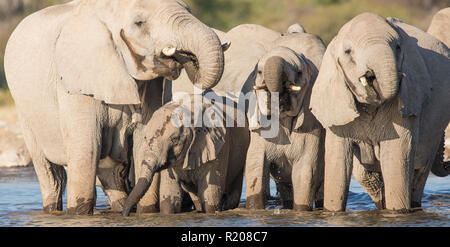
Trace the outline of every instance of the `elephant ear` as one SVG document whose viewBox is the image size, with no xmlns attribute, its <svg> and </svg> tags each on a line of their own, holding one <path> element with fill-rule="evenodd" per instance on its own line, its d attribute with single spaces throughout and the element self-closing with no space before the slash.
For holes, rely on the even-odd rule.
<svg viewBox="0 0 450 247">
<path fill-rule="evenodd" d="M 330 44 L 325 52 L 322 64 L 312 90 L 311 101 L 311 110 L 314 115 L 325 128 L 344 125 L 356 119 L 360 115 L 357 110 L 354 98 L 351 92 L 348 88 L 341 70 L 339 69 L 334 55 L 336 50 L 336 38 Z"/>
<path fill-rule="evenodd" d="M 91 96 L 108 104 L 139 104 L 140 102 L 138 90 L 136 82 L 129 74 L 126 69 L 125 64 L 114 43 L 111 33 L 104 24 L 94 16 L 78 15 L 70 19 L 63 28 L 57 41 L 55 57 L 60 81 L 69 94 L 81 94 Z"/>
<path fill-rule="evenodd" d="M 218 158 L 221 151 L 225 144 L 226 140 L 226 128 L 222 127 L 215 127 L 211 128 L 203 127 L 197 127 L 193 129 L 193 137 L 186 154 L 185 161 L 184 159 L 183 169 L 189 170 L 193 170 L 208 162 L 215 160 Z"/>
<path fill-rule="evenodd" d="M 399 67 L 400 85 L 400 92 L 399 109 L 403 117 L 405 118 L 419 115 L 422 109 L 422 106 L 427 99 L 431 97 L 432 85 L 431 76 L 422 55 L 419 51 L 418 42 L 416 38 L 410 36 L 401 28 L 397 25 L 407 25 L 394 20 L 390 23 L 394 25 L 401 38 L 400 51 L 399 57 L 400 63 Z"/>
</svg>

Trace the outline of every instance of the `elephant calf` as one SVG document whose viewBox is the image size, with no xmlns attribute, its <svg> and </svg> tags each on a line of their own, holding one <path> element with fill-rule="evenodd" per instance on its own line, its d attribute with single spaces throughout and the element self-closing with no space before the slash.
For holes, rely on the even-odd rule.
<svg viewBox="0 0 450 247">
<path fill-rule="evenodd" d="M 265 206 L 267 191 L 269 187 L 269 172 L 275 182 L 285 207 L 305 211 L 312 210 L 314 201 L 316 202 L 316 207 L 321 207 L 322 203 L 321 189 L 323 182 L 323 156 L 324 130 L 309 110 L 309 102 L 312 86 L 317 75 L 325 47 L 322 41 L 316 36 L 306 33 L 298 24 L 290 27 L 288 34 L 281 35 L 268 46 L 268 50 L 259 61 L 253 73 L 254 92 L 258 101 L 254 109 L 249 109 L 249 118 L 251 133 L 251 139 L 247 157 L 245 170 L 247 198 L 246 208 L 261 209 Z M 279 94 L 279 111 L 273 107 L 273 94 Z M 271 118 L 272 126 L 264 127 L 263 119 Z M 275 134 L 268 136 L 264 134 L 268 128 L 273 128 Z M 277 115 L 279 116 L 278 124 L 272 121 Z"/>
<path fill-rule="evenodd" d="M 173 119 L 178 118 L 182 121 L 187 116 L 179 112 L 192 114 L 191 110 L 182 105 L 172 102 L 165 105 L 155 112 L 148 124 L 143 129 L 145 144 L 138 148 L 137 154 L 142 159 L 135 162 L 140 168 L 140 170 L 136 185 L 126 201 L 123 212 L 124 217 L 129 215 L 131 208 L 142 198 L 149 188 L 158 170 L 163 178 L 167 175 L 166 179 L 161 179 L 161 183 L 156 183 L 160 188 L 159 193 L 161 211 L 166 213 L 181 212 L 183 192 L 188 192 L 197 210 L 212 213 L 223 209 L 236 208 L 239 203 L 242 187 L 245 156 L 239 155 L 243 150 L 247 150 L 249 139 L 249 134 L 247 128 L 205 127 L 191 127 L 190 122 L 185 122 L 178 128 Z M 213 109 L 203 106 L 202 114 L 207 109 Z"/>
</svg>

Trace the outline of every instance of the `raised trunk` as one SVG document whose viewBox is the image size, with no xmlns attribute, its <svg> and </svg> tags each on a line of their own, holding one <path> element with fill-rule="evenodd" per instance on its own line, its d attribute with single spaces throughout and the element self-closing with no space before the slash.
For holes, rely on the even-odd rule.
<svg viewBox="0 0 450 247">
<path fill-rule="evenodd" d="M 204 89 L 209 89 L 217 85 L 223 73 L 224 65 L 224 56 L 221 44 L 221 42 L 215 32 L 186 11 L 184 10 L 171 15 L 169 23 L 172 23 L 172 27 L 176 37 L 177 47 L 177 53 L 174 55 L 175 59 L 183 65 L 191 81 L 195 84 L 200 86 Z"/>
<path fill-rule="evenodd" d="M 267 60 L 264 69 L 264 76 L 265 82 L 267 87 L 270 92 L 275 92 L 282 93 L 283 91 L 283 78 L 284 60 L 280 57 L 276 56 L 268 58 Z"/>
</svg>

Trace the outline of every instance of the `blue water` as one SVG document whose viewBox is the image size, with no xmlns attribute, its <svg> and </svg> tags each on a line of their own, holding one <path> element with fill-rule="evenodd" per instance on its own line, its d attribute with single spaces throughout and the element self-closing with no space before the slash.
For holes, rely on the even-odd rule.
<svg viewBox="0 0 450 247">
<path fill-rule="evenodd" d="M 96 210 L 93 216 L 70 216 L 60 213 L 51 215 L 43 214 L 41 195 L 38 182 L 32 167 L 26 168 L 0 168 L 0 226 L 421 226 L 439 226 L 450 227 L 450 177 L 442 178 L 430 176 L 427 182 L 422 203 L 423 210 L 404 215 L 376 210 L 370 198 L 359 185 L 358 183 L 352 180 L 346 213 L 332 213 L 319 210 L 311 212 L 298 212 L 283 209 L 277 205 L 275 200 L 271 202 L 266 210 L 247 210 L 243 208 L 245 201 L 245 187 L 241 199 L 241 207 L 237 209 L 213 214 L 184 213 L 169 216 L 157 214 L 151 214 L 140 216 L 123 217 L 118 214 L 109 211 L 106 197 L 101 189 L 97 187 L 97 201 Z M 271 195 L 276 196 L 275 184 L 271 182 Z"/>
</svg>

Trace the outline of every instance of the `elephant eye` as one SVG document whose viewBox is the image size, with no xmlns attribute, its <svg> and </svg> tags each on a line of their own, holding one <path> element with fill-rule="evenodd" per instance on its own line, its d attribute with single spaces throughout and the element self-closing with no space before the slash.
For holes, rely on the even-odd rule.
<svg viewBox="0 0 450 247">
<path fill-rule="evenodd" d="M 136 26 L 140 27 L 146 22 L 144 21 L 136 21 L 135 24 Z"/>
<path fill-rule="evenodd" d="M 346 50 L 344 51 L 346 55 L 350 55 L 351 53 L 351 49 L 350 48 L 346 48 L 348 49 L 344 49 Z"/>
</svg>

